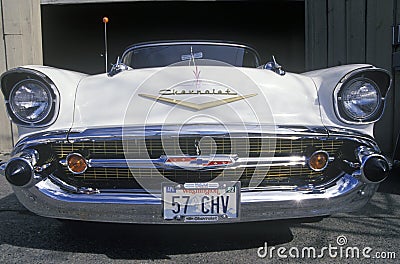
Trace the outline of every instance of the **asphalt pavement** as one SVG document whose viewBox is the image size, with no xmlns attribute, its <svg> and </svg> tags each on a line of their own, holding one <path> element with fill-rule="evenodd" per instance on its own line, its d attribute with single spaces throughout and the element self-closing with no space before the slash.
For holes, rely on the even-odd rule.
<svg viewBox="0 0 400 264">
<path fill-rule="evenodd" d="M 383 183 L 368 205 L 357 212 L 335 215 L 325 218 L 316 218 L 286 221 L 268 221 L 246 224 L 178 226 L 105 224 L 95 223 L 63 223 L 57 220 L 40 217 L 29 212 L 19 203 L 10 186 L 3 177 L 0 177 L 0 263 L 281 263 L 282 261 L 292 263 L 359 263 L 361 259 L 363 263 L 400 263 L 400 171 L 395 171 L 387 181 Z"/>
</svg>

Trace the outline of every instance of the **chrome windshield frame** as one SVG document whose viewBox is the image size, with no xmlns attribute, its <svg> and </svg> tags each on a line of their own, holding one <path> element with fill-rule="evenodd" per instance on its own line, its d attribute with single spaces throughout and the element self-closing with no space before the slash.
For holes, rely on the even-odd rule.
<svg viewBox="0 0 400 264">
<path fill-rule="evenodd" d="M 209 45 L 222 46 L 242 48 L 250 51 L 254 54 L 256 61 L 256 68 L 260 66 L 260 61 L 261 61 L 259 53 L 253 48 L 247 45 L 226 41 L 206 41 L 192 40 L 194 41 L 188 40 L 190 41 L 168 41 L 152 42 L 148 42 L 138 43 L 130 46 L 126 48 L 121 57 L 120 62 L 124 62 L 126 55 L 132 51 L 136 49 L 138 49 L 150 47 L 162 46 L 181 45 Z"/>
</svg>

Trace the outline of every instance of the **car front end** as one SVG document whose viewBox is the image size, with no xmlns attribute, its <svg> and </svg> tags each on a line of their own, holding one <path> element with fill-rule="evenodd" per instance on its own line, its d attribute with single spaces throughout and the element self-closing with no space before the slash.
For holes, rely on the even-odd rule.
<svg viewBox="0 0 400 264">
<path fill-rule="evenodd" d="M 44 67 L 28 66 L 5 73 L 2 77 L 2 88 L 10 118 L 19 126 L 20 138 L 9 161 L 1 165 L 1 172 L 12 185 L 15 193 L 22 204 L 36 214 L 52 218 L 125 223 L 226 223 L 323 216 L 360 209 L 367 203 L 391 169 L 391 162 L 381 152 L 373 136 L 373 126 L 383 113 L 386 95 L 391 79 L 387 72 L 369 65 L 349 65 L 302 74 L 285 73 L 275 61 L 260 68 L 235 67 L 214 62 L 200 63 L 210 50 L 196 42 L 188 44 L 190 48 L 179 46 L 180 64 L 167 67 L 139 67 L 140 59 L 134 58 L 135 64 L 121 65 L 108 74 L 90 76 Z M 226 50 L 230 53 L 243 46 L 230 44 Z M 130 48 L 138 52 L 147 46 Z"/>
</svg>

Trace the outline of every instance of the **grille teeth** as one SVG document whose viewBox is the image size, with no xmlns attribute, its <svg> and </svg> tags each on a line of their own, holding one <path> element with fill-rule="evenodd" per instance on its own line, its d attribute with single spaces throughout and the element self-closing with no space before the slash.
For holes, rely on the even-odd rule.
<svg viewBox="0 0 400 264">
<path fill-rule="evenodd" d="M 162 155 L 196 155 L 196 146 L 195 142 L 199 138 L 168 138 L 163 140 L 159 139 L 133 140 L 123 142 L 121 141 L 104 141 L 82 142 L 55 144 L 51 146 L 61 160 L 73 152 L 77 152 L 88 151 L 91 158 L 121 159 L 126 157 L 132 159 L 138 158 L 143 159 L 150 158 L 154 159 L 158 158 Z M 331 154 L 336 153 L 344 141 L 330 140 L 302 139 L 293 140 L 291 139 L 279 139 L 271 141 L 259 138 L 215 138 L 216 150 L 216 154 L 236 154 L 241 157 L 255 157 L 274 154 L 277 156 L 289 156 L 295 154 L 303 154 L 311 145 L 316 149 L 324 150 Z"/>
<path fill-rule="evenodd" d="M 318 177 L 322 175 L 322 172 L 315 172 L 304 166 L 292 166 L 288 167 L 282 166 L 280 167 L 272 167 L 267 170 L 266 169 L 254 171 L 254 168 L 249 168 L 240 170 L 214 171 L 204 171 L 172 170 L 142 169 L 114 168 L 89 168 L 84 174 L 74 175 L 75 179 L 89 180 L 122 179 L 147 178 L 156 178 L 162 176 L 174 181 L 185 178 L 190 179 L 195 179 L 208 181 L 220 176 L 222 181 L 223 180 L 231 178 L 246 180 L 255 179 L 261 179 L 270 180 L 278 178 L 282 180 L 288 178 L 292 175 L 307 175 L 307 177 L 312 178 Z M 70 174 L 68 170 L 65 170 L 66 173 Z"/>
</svg>

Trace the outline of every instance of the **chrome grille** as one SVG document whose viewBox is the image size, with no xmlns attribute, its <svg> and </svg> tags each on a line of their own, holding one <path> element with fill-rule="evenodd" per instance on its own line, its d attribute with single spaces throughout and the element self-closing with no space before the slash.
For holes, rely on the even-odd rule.
<svg viewBox="0 0 400 264">
<path fill-rule="evenodd" d="M 244 188 L 250 180 L 262 180 L 264 186 L 271 182 L 289 182 L 294 179 L 302 180 L 305 184 L 324 179 L 324 172 L 314 172 L 306 166 L 277 166 L 262 170 L 253 168 L 217 170 L 213 171 L 167 170 L 152 168 L 131 169 L 125 168 L 90 168 L 82 175 L 73 175 L 64 167 L 64 174 L 65 180 L 85 184 L 89 183 L 93 186 L 101 188 L 102 183 L 119 182 L 126 182 L 131 183 L 140 178 L 151 178 L 155 180 L 162 175 L 171 180 L 177 182 L 209 181 L 218 177 L 222 180 L 240 179 Z M 128 158 L 158 158 L 166 153 L 170 155 L 196 155 L 195 141 L 200 139 L 193 137 L 178 138 L 173 137 L 162 140 L 158 138 L 129 140 L 124 142 L 111 140 L 55 144 L 51 146 L 59 159 L 63 159 L 72 152 L 80 152 L 90 158 L 121 159 L 125 158 L 124 149 Z M 304 155 L 308 148 L 320 149 L 328 152 L 331 157 L 335 157 L 344 142 L 340 140 L 325 140 L 302 138 L 282 138 L 272 141 L 260 138 L 221 138 L 215 137 L 213 141 L 216 149 L 216 154 L 237 154 L 241 156 L 257 157 L 265 154 L 269 155 L 282 156 Z"/>
<path fill-rule="evenodd" d="M 192 137 L 194 138 L 185 138 L 149 139 L 141 139 L 125 141 L 98 141 L 54 144 L 52 147 L 60 159 L 64 158 L 69 154 L 73 152 L 88 152 L 90 158 L 105 158 L 110 159 L 121 158 L 125 158 L 125 153 L 127 158 L 158 158 L 162 155 L 178 155 L 184 154 L 189 155 L 196 155 L 195 141 L 201 139 Z M 240 156 L 247 156 L 251 157 L 274 153 L 276 157 L 304 153 L 308 147 L 312 147 L 324 150 L 331 154 L 336 153 L 344 141 L 336 140 L 298 139 L 277 139 L 272 141 L 260 138 L 213 138 L 216 146 L 216 154 L 237 154 Z"/>
</svg>

